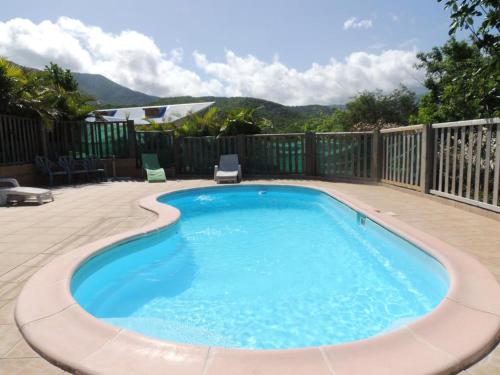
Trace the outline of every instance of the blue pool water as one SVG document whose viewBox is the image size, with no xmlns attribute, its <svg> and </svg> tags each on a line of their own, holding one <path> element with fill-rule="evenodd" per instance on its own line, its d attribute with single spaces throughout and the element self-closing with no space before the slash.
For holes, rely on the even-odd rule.
<svg viewBox="0 0 500 375">
<path fill-rule="evenodd" d="M 363 339 L 397 327 L 420 317 L 436 307 L 446 294 L 448 287 L 447 273 L 436 260 L 417 248 L 327 195 L 316 190 L 294 187 L 280 187 L 260 185 L 195 189 L 163 196 L 160 201 L 178 208 L 181 212 L 180 222 L 166 229 L 113 247 L 88 261 L 77 270 L 72 281 L 72 293 L 83 308 L 101 320 L 150 336 L 178 342 L 242 348 L 277 349 L 327 345 Z"/>
</svg>

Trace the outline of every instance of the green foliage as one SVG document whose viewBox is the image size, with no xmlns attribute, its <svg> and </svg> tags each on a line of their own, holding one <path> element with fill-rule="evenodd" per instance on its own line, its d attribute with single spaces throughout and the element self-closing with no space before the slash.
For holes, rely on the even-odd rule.
<svg viewBox="0 0 500 375">
<path fill-rule="evenodd" d="M 135 129 L 139 131 L 165 131 L 172 130 L 176 131 L 178 130 L 175 124 L 169 123 L 157 123 L 156 121 L 152 120 L 146 119 L 148 123 L 147 125 L 135 125 Z"/>
<path fill-rule="evenodd" d="M 78 90 L 78 82 L 74 78 L 72 74 L 69 69 L 64 70 L 56 64 L 50 62 L 49 66 L 45 66 L 45 70 L 40 74 L 54 87 L 59 88 L 67 92 L 73 92 Z"/>
<path fill-rule="evenodd" d="M 418 113 L 410 118 L 412 123 L 427 123 L 470 119 L 495 116 L 499 114 L 500 102 L 499 92 L 500 69 L 491 74 L 490 67 L 498 63 L 498 56 L 492 56 L 482 53 L 478 46 L 462 41 L 451 39 L 444 46 L 433 48 L 431 52 L 417 54 L 420 61 L 417 67 L 425 70 L 426 78 L 424 83 L 429 92 L 421 98 Z"/>
<path fill-rule="evenodd" d="M 388 94 L 384 94 L 380 91 L 371 92 L 365 91 L 359 94 L 346 104 L 345 110 L 337 110 L 331 116 L 330 122 L 336 130 L 341 127 L 345 130 L 349 130 L 358 123 L 379 124 L 408 124 L 409 117 L 417 111 L 417 102 L 415 93 L 403 86 Z"/>
<path fill-rule="evenodd" d="M 341 121 L 338 117 L 338 112 L 344 112 L 342 111 L 338 111 L 328 115 L 323 113 L 322 113 L 317 116 L 310 119 L 305 122 L 299 132 L 336 132 L 345 130 L 344 126 Z"/>
<path fill-rule="evenodd" d="M 136 126 L 138 130 L 174 130 L 178 135 L 189 136 L 232 136 L 240 134 L 254 134 L 259 133 L 263 130 L 272 129 L 272 124 L 268 119 L 262 118 L 255 114 L 256 110 L 247 108 L 231 110 L 225 113 L 212 106 L 207 111 L 190 114 L 177 123 L 156 124 L 153 120 L 147 125 Z"/>
<path fill-rule="evenodd" d="M 4 59 L 0 59 L 0 95 L 1 99 L 0 110 L 5 113 L 40 116 L 47 125 L 55 120 L 74 120 L 84 118 L 93 108 L 87 104 L 92 99 L 83 95 L 78 91 L 78 84 L 73 78 L 69 70 L 64 70 L 52 63 L 42 71 L 26 70 Z"/>
<path fill-rule="evenodd" d="M 270 133 L 298 132 L 302 130 L 306 121 L 323 113 L 327 115 L 332 113 L 335 109 L 331 106 L 312 105 L 304 106 L 287 106 L 261 99 L 244 97 L 212 97 L 214 96 L 200 97 L 183 96 L 179 97 L 163 98 L 150 105 L 176 104 L 187 103 L 206 102 L 213 101 L 219 110 L 219 116 L 223 119 L 225 115 L 230 112 L 237 112 L 242 108 L 255 110 L 254 115 L 261 119 L 268 119 L 265 121 L 261 120 L 260 126 L 263 132 Z"/>
<path fill-rule="evenodd" d="M 20 104 L 19 99 L 22 95 L 23 86 L 26 85 L 27 81 L 26 77 L 23 71 L 17 66 L 4 59 L 0 58 L 0 112 L 5 113 L 9 113 L 10 109 L 16 108 Z"/>
<path fill-rule="evenodd" d="M 188 115 L 185 119 L 184 118 L 177 129 L 178 133 L 185 136 L 207 136 L 211 135 L 213 136 L 218 135 L 221 126 L 221 122 L 219 116 L 218 110 L 216 107 L 212 107 L 203 113 L 196 113 Z"/>
<path fill-rule="evenodd" d="M 438 2 L 444 2 L 445 8 L 451 10 L 449 31 L 449 35 L 452 36 L 460 29 L 469 31 L 474 44 L 481 49 L 492 55 L 499 52 L 500 38 L 500 2 L 497 0 L 438 0 Z M 478 22 L 480 26 L 475 26 Z"/>
<path fill-rule="evenodd" d="M 244 109 L 234 110 L 228 111 L 224 119 L 219 135 L 226 136 L 232 136 L 242 134 L 257 134 L 261 132 L 261 123 L 269 127 L 269 122 L 262 122 L 265 121 L 255 115 L 256 108 L 246 108 Z"/>
</svg>

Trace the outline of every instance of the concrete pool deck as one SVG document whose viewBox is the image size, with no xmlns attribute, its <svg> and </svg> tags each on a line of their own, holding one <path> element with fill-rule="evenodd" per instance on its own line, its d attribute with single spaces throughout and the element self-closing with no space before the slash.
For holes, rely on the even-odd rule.
<svg viewBox="0 0 500 375">
<path fill-rule="evenodd" d="M 122 182 L 55 189 L 56 202 L 42 206 L 0 208 L 0 373 L 15 374 L 63 373 L 39 357 L 24 343 L 13 321 L 13 309 L 17 295 L 27 278 L 50 260 L 79 246 L 107 236 L 145 225 L 155 220 L 154 215 L 138 207 L 137 200 L 147 195 L 184 188 L 211 185 L 207 180 L 187 180 L 163 184 L 146 184 L 142 182 Z M 500 222 L 481 216 L 429 199 L 386 187 L 312 181 L 308 182 L 294 180 L 289 182 L 321 187 L 330 187 L 385 212 L 389 212 L 398 219 L 426 232 L 474 256 L 490 269 L 496 278 L 500 280 Z M 500 372 L 500 356 L 498 346 L 494 351 L 464 373 L 473 374 L 490 374 Z M 286 179 L 278 181 L 286 184 Z"/>
</svg>

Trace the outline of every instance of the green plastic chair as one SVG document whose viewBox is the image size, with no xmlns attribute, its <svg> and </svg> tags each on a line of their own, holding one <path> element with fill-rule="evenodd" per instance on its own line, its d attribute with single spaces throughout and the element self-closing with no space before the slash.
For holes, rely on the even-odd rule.
<svg viewBox="0 0 500 375">
<path fill-rule="evenodd" d="M 141 154 L 142 166 L 144 170 L 146 170 L 148 182 L 166 182 L 166 177 L 164 169 L 160 166 L 157 154 Z"/>
</svg>

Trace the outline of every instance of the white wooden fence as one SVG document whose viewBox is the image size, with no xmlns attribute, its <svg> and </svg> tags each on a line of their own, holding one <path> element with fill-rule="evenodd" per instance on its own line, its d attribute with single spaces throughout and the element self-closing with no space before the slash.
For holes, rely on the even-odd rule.
<svg viewBox="0 0 500 375">
<path fill-rule="evenodd" d="M 500 212 L 499 191 L 500 169 L 500 118 L 486 119 L 433 124 L 434 140 L 433 144 L 434 150 L 433 183 L 429 193 Z"/>
<path fill-rule="evenodd" d="M 381 130 L 382 148 L 382 182 L 402 186 L 495 211 L 500 213 L 500 118 L 485 119 L 411 126 Z"/>
</svg>

